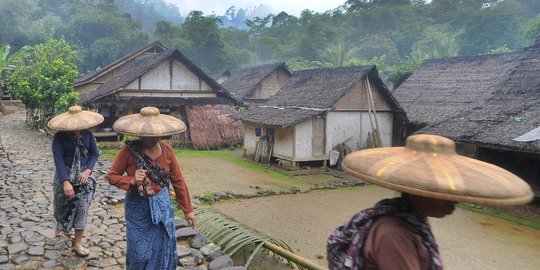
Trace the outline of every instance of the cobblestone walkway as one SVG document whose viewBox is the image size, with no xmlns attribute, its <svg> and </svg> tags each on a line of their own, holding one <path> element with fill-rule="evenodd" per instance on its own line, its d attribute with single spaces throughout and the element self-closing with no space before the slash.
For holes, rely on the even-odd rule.
<svg viewBox="0 0 540 270">
<path fill-rule="evenodd" d="M 71 250 L 73 233 L 67 236 L 55 237 L 54 230 L 52 181 L 54 172 L 54 164 L 51 151 L 51 139 L 41 132 L 29 128 L 25 121 L 24 108 L 15 108 L 15 113 L 0 117 L 0 270 L 17 269 L 125 269 L 125 221 L 123 215 L 124 192 L 108 184 L 104 177 L 111 165 L 110 161 L 99 160 L 94 169 L 97 185 L 95 196 L 90 211 L 83 245 L 89 247 L 90 255 L 84 258 L 76 256 Z M 219 247 L 208 241 L 207 237 L 196 230 L 188 227 L 187 221 L 177 218 L 175 224 L 178 243 L 178 255 L 179 259 L 177 269 L 196 270 L 245 270 L 245 267 L 234 267 L 232 259 L 224 255 Z"/>
<path fill-rule="evenodd" d="M 79 268 L 122 269 L 124 264 L 125 231 L 123 215 L 114 210 L 111 205 L 124 199 L 123 192 L 109 185 L 103 177 L 109 166 L 108 162 L 99 161 L 95 169 L 95 173 L 98 185 L 96 194 L 91 207 L 85 239 L 92 253 L 84 259 L 76 256 L 71 250 L 72 236 L 54 237 L 54 225 L 52 202 L 52 183 L 54 166 L 51 154 L 51 140 L 42 133 L 31 129 L 25 124 L 24 114 L 20 109 L 13 114 L 0 117 L 0 269 Z"/>
</svg>

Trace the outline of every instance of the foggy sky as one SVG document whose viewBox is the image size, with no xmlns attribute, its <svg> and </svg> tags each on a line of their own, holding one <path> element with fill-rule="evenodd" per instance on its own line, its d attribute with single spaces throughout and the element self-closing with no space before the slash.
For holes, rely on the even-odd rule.
<svg viewBox="0 0 540 270">
<path fill-rule="evenodd" d="M 230 6 L 234 6 L 238 9 L 242 8 L 244 9 L 258 6 L 262 4 L 271 7 L 273 13 L 284 11 L 292 15 L 299 16 L 302 10 L 307 9 L 318 12 L 323 12 L 337 7 L 345 2 L 347 0 L 307 0 L 303 1 L 285 0 L 164 0 L 165 2 L 177 5 L 183 17 L 186 16 L 190 10 L 201 10 L 207 15 L 214 13 L 221 16 Z"/>
</svg>

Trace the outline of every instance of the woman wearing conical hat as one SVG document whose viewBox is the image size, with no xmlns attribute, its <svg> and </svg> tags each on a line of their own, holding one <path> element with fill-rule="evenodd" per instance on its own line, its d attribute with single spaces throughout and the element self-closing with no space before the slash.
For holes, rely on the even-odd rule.
<svg viewBox="0 0 540 270">
<path fill-rule="evenodd" d="M 82 246 L 82 242 L 89 208 L 95 192 L 96 184 L 92 172 L 98 158 L 98 149 L 93 135 L 88 129 L 100 124 L 104 119 L 100 114 L 84 110 L 79 106 L 71 106 L 68 111 L 57 116 L 48 122 L 48 127 L 57 131 L 53 138 L 52 149 L 55 165 L 55 177 L 53 185 L 54 193 L 54 216 L 57 223 L 56 236 L 69 232 L 72 228 L 76 231 L 72 250 L 79 256 L 87 256 L 90 251 Z"/>
<path fill-rule="evenodd" d="M 360 212 L 349 221 L 335 229 L 327 239 L 327 256 L 330 269 L 444 269 L 436 242 L 428 222 L 429 217 L 441 218 L 452 213 L 457 202 L 501 206 L 525 204 L 532 200 L 533 194 L 530 186 L 514 174 L 494 165 L 456 154 L 454 142 L 446 138 L 432 135 L 415 135 L 407 138 L 406 147 L 391 147 L 361 150 L 346 156 L 343 162 L 343 167 L 346 172 L 366 181 L 401 192 L 402 196 L 395 198 L 382 200 L 373 207 Z"/>
<path fill-rule="evenodd" d="M 160 114 L 158 109 L 154 107 L 146 107 L 141 109 L 140 113 L 126 116 L 121 118 L 114 123 L 113 128 L 118 132 L 133 136 L 139 136 L 138 140 L 127 142 L 125 147 L 118 154 L 107 177 L 110 184 L 127 191 L 125 201 L 125 215 L 127 231 L 126 269 L 176 269 L 177 261 L 177 247 L 173 208 L 169 194 L 169 184 L 173 187 L 178 205 L 183 212 L 188 222 L 194 227 L 196 222 L 187 187 L 181 172 L 172 147 L 164 142 L 160 142 L 160 138 L 185 131 L 186 127 L 182 121 L 174 117 Z"/>
</svg>

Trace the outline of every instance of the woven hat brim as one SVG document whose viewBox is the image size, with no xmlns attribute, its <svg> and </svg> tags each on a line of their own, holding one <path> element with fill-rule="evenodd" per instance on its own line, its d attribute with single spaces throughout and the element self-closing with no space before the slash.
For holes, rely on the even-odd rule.
<svg viewBox="0 0 540 270">
<path fill-rule="evenodd" d="M 113 125 L 113 129 L 117 132 L 132 136 L 147 137 L 158 137 L 171 135 L 184 132 L 186 129 L 186 125 L 179 119 L 172 116 L 159 114 L 158 116 L 147 117 L 143 117 L 139 114 L 134 114 L 125 116 L 117 120 Z"/>
<path fill-rule="evenodd" d="M 100 124 L 104 121 L 104 117 L 101 114 L 89 111 L 81 111 L 74 114 L 67 112 L 58 115 L 51 119 L 47 124 L 48 127 L 56 131 L 72 131 L 83 130 L 91 128 L 96 126 Z"/>
<path fill-rule="evenodd" d="M 444 200 L 477 204 L 500 206 L 509 206 L 525 204 L 531 201 L 534 195 L 529 185 L 517 176 L 497 166 L 477 160 L 457 155 L 443 156 L 434 156 L 428 153 L 420 153 L 408 150 L 403 147 L 393 147 L 389 148 L 369 149 L 350 154 L 343 160 L 342 167 L 344 171 L 361 179 L 381 186 L 390 189 L 415 195 Z"/>
</svg>

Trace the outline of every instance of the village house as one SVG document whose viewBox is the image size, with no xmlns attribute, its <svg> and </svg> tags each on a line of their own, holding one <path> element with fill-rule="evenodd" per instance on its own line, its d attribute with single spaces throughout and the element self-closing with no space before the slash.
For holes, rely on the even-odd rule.
<svg viewBox="0 0 540 270">
<path fill-rule="evenodd" d="M 233 72 L 226 72 L 214 75 L 214 79 L 220 83 L 222 87 L 228 91 L 238 102 L 249 106 L 249 105 L 261 103 L 266 101 L 285 85 L 292 75 L 292 73 L 284 62 L 266 64 L 244 68 Z"/>
<path fill-rule="evenodd" d="M 347 67 L 316 69 L 297 71 L 284 86 L 266 102 L 250 107 L 247 111 L 233 115 L 234 118 L 241 119 L 244 125 L 244 147 L 246 154 L 265 157 L 267 162 L 272 157 L 289 162 L 288 166 L 297 167 L 299 162 L 316 161 L 328 161 L 335 152 L 335 148 L 340 145 L 352 151 L 368 147 L 381 146 L 390 146 L 399 144 L 402 136 L 401 129 L 406 118 L 397 102 L 381 80 L 374 65 L 364 67 Z"/>
<path fill-rule="evenodd" d="M 532 187 L 537 197 L 540 196 L 540 77 L 540 38 L 533 45 L 520 52 L 492 55 L 441 59 L 426 62 L 414 75 L 396 90 L 394 94 L 407 113 L 410 121 L 427 126 L 416 132 L 434 134 L 451 138 L 456 141 L 460 153 L 499 165 L 511 171 L 526 180 Z"/>
<path fill-rule="evenodd" d="M 80 78 L 75 85 L 75 89 L 80 95 L 80 104 L 95 110 L 104 116 L 105 120 L 95 131 L 95 136 L 99 138 L 118 136 L 111 128 L 115 120 L 124 115 L 138 112 L 142 107 L 149 106 L 158 107 L 162 113 L 178 117 L 186 123 L 188 129 L 185 133 L 174 136 L 170 139 L 192 144 L 196 149 L 214 149 L 241 143 L 243 130 L 240 122 L 233 120 L 228 116 L 236 111 L 236 105 L 232 96 L 222 89 L 220 85 L 199 68 L 178 50 L 170 50 L 158 42 L 154 42 L 121 58 L 98 71 Z"/>
</svg>

